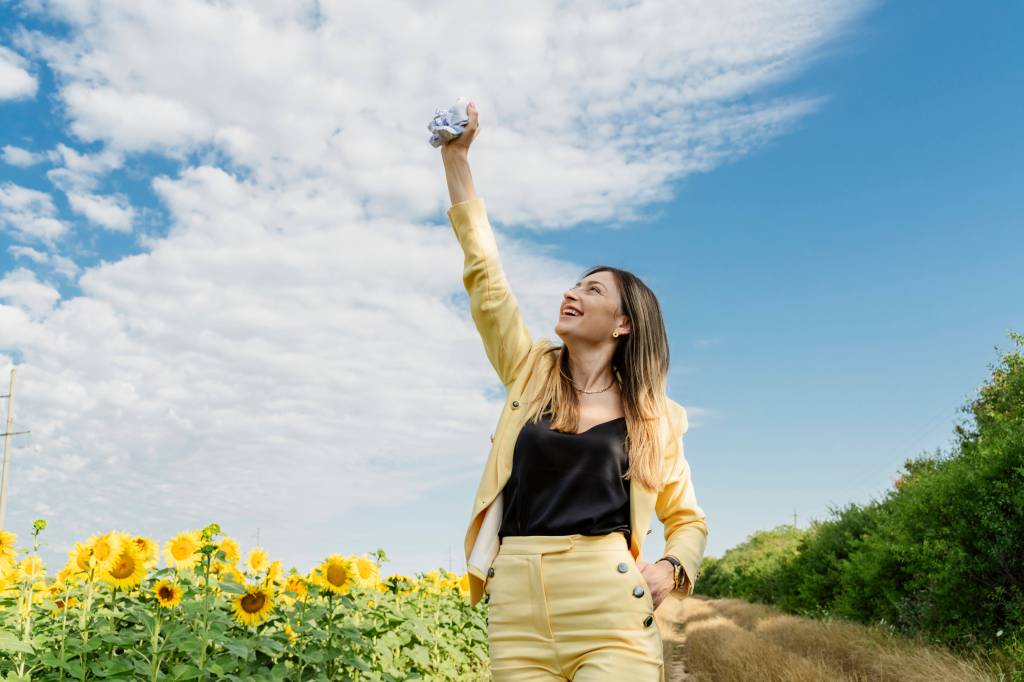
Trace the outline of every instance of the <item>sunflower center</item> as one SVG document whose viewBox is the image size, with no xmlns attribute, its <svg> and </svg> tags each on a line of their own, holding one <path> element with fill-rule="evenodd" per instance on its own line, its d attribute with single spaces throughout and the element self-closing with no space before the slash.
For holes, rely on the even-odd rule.
<svg viewBox="0 0 1024 682">
<path fill-rule="evenodd" d="M 117 579 L 125 579 L 133 574 L 135 567 L 135 562 L 133 558 L 126 555 L 122 555 L 115 564 L 110 572 L 113 577 Z"/>
<path fill-rule="evenodd" d="M 184 560 L 190 557 L 193 552 L 192 544 L 184 543 L 178 543 L 172 546 L 172 554 L 176 560 Z"/>
<path fill-rule="evenodd" d="M 158 591 L 158 595 L 160 599 L 167 601 L 171 600 L 174 596 L 174 592 L 172 588 L 168 586 L 161 586 Z"/>
<path fill-rule="evenodd" d="M 332 585 L 339 586 L 345 583 L 348 576 L 348 574 L 344 567 L 339 565 L 330 565 L 326 571 L 326 578 Z"/>
<path fill-rule="evenodd" d="M 261 592 L 254 593 L 248 593 L 241 599 L 240 603 L 241 607 L 245 612 L 250 614 L 257 613 L 262 609 L 266 601 L 266 595 Z"/>
</svg>

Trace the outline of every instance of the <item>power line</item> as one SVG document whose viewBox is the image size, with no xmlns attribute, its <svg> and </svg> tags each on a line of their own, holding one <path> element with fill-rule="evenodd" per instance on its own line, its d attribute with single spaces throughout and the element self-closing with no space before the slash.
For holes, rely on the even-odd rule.
<svg viewBox="0 0 1024 682">
<path fill-rule="evenodd" d="M 4 432 L 0 435 L 3 439 L 3 449 L 2 472 L 0 476 L 0 530 L 5 529 L 5 518 L 9 471 L 9 453 L 11 436 L 30 433 L 30 431 L 13 432 L 13 410 L 15 395 L 16 368 L 12 368 L 10 372 L 10 384 L 9 393 L 3 396 L 8 399 L 6 421 Z"/>
<path fill-rule="evenodd" d="M 916 435 L 902 445 L 891 448 L 883 454 L 882 459 L 889 462 L 895 453 L 900 453 L 901 458 L 905 460 L 908 450 L 913 447 L 932 432 L 938 421 L 944 417 L 948 407 L 943 407 L 927 420 L 925 427 L 916 431 Z M 876 467 L 865 471 L 852 483 L 844 487 L 841 493 L 846 495 L 853 491 L 860 491 L 865 483 L 872 478 L 877 477 L 882 471 Z M 891 469 L 894 465 L 890 463 L 886 465 L 886 469 Z"/>
</svg>

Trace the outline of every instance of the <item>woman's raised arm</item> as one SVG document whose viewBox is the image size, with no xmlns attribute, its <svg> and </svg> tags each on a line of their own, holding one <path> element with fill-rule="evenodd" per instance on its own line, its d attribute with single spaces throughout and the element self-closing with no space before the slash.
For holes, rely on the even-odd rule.
<svg viewBox="0 0 1024 682">
<path fill-rule="evenodd" d="M 468 148 L 479 132 L 478 111 L 472 101 L 468 109 L 469 121 L 463 134 L 440 147 L 452 204 L 447 214 L 464 253 L 463 281 L 470 300 L 470 311 L 484 345 L 486 355 L 505 386 L 509 386 L 519 374 L 532 347 L 532 339 L 521 315 L 518 303 L 509 286 L 502 267 L 494 235 L 487 216 L 483 199 L 476 195 L 468 162 Z"/>
</svg>

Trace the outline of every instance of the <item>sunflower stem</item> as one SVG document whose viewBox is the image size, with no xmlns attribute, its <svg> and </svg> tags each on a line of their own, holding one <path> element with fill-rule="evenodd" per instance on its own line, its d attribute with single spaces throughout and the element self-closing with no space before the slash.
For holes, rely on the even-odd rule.
<svg viewBox="0 0 1024 682">
<path fill-rule="evenodd" d="M 81 682 L 85 682 L 87 673 L 87 652 L 86 648 L 89 639 L 87 627 L 88 619 L 88 614 L 92 607 L 94 596 L 95 574 L 95 563 L 90 559 L 91 567 L 90 565 L 89 580 L 87 590 L 87 598 L 85 607 L 82 611 L 80 618 L 80 636 L 83 642 L 83 649 L 79 656 L 81 663 Z"/>
<path fill-rule="evenodd" d="M 159 648 L 160 618 L 159 604 L 155 616 L 153 635 L 151 639 L 151 648 L 152 652 L 151 665 L 151 682 L 157 682 L 159 674 L 159 666 L 160 658 L 158 654 Z"/>
<path fill-rule="evenodd" d="M 60 660 L 62 664 L 65 661 L 67 623 L 67 614 L 69 609 L 70 591 L 70 583 L 65 579 L 65 591 L 63 600 L 61 634 L 60 651 Z M 64 676 L 64 667 L 61 665 L 59 669 L 60 675 L 59 680 L 63 680 Z"/>
<path fill-rule="evenodd" d="M 207 648 L 209 641 L 209 596 L 210 592 L 209 587 L 209 577 L 211 552 L 204 552 L 203 569 L 204 574 L 203 587 L 204 592 L 203 627 L 202 639 L 203 645 L 200 653 L 199 668 L 202 672 L 202 680 L 206 679 L 205 663 L 206 659 Z"/>
</svg>

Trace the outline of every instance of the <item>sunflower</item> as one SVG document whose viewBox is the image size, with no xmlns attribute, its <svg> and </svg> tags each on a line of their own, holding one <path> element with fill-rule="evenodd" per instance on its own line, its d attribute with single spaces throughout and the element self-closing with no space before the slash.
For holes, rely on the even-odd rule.
<svg viewBox="0 0 1024 682">
<path fill-rule="evenodd" d="M 89 543 L 76 542 L 74 548 L 69 551 L 69 559 L 67 568 L 71 571 L 78 573 L 89 571 L 90 567 L 89 561 L 92 554 L 92 549 Z"/>
<path fill-rule="evenodd" d="M 66 602 L 62 597 L 54 599 L 55 609 L 51 610 L 51 614 L 55 616 L 59 614 L 59 611 L 73 608 L 80 605 L 78 598 L 74 596 L 70 596 Z"/>
<path fill-rule="evenodd" d="M 320 586 L 335 594 L 344 594 L 350 591 L 355 575 L 355 571 L 351 561 L 342 555 L 338 554 L 332 554 L 314 570 L 312 578 Z"/>
<path fill-rule="evenodd" d="M 265 580 L 266 584 L 271 585 L 279 581 L 283 573 L 283 565 L 279 560 L 275 560 L 267 566 L 267 574 L 264 580 Z"/>
<path fill-rule="evenodd" d="M 153 586 L 153 592 L 158 602 L 160 607 L 169 609 L 179 604 L 183 597 L 183 591 L 180 586 L 165 579 L 161 579 Z"/>
<path fill-rule="evenodd" d="M 422 578 L 418 585 L 419 591 L 433 595 L 440 594 L 443 581 L 439 573 L 435 568 L 430 571 L 424 573 Z"/>
<path fill-rule="evenodd" d="M 469 573 L 467 572 L 462 575 L 458 582 L 458 587 L 459 591 L 462 596 L 469 596 L 470 592 L 469 577 Z"/>
<path fill-rule="evenodd" d="M 64 586 L 73 586 L 78 582 L 78 578 L 71 562 L 70 562 L 56 574 L 54 581 Z"/>
<path fill-rule="evenodd" d="M 413 593 L 416 589 L 415 579 L 402 574 L 391 574 L 384 581 L 385 588 L 401 596 Z"/>
<path fill-rule="evenodd" d="M 240 550 L 239 543 L 231 537 L 226 536 L 217 543 L 217 548 L 225 553 L 225 561 L 233 564 L 240 560 Z"/>
<path fill-rule="evenodd" d="M 12 590 L 17 588 L 17 584 L 20 579 L 20 571 L 16 564 L 12 563 L 8 565 L 0 565 L 0 594 L 8 590 Z"/>
<path fill-rule="evenodd" d="M 354 558 L 352 563 L 355 570 L 354 580 L 356 584 L 367 588 L 376 586 L 379 576 L 379 568 L 376 563 L 365 554 Z"/>
<path fill-rule="evenodd" d="M 304 579 L 299 574 L 291 574 L 285 581 L 281 589 L 282 590 L 281 599 L 290 605 L 296 601 L 304 601 L 308 595 L 308 588 Z M 289 593 L 295 593 L 296 596 L 292 597 Z"/>
<path fill-rule="evenodd" d="M 45 578 L 45 565 L 41 558 L 37 555 L 29 555 L 22 560 L 18 566 L 19 572 L 19 579 L 28 579 L 34 582 Z"/>
<path fill-rule="evenodd" d="M 232 565 L 226 562 L 217 560 L 213 560 L 210 565 L 210 574 L 219 577 L 228 572 Z"/>
<path fill-rule="evenodd" d="M 46 592 L 46 596 L 52 600 L 60 608 L 62 608 L 63 601 L 63 597 L 67 592 L 65 584 L 58 580 L 54 580 L 53 582 L 45 585 Z"/>
<path fill-rule="evenodd" d="M 202 539 L 199 531 L 183 531 L 167 542 L 164 547 L 164 556 L 168 563 L 175 568 L 181 569 L 194 568 L 199 562 L 201 557 L 199 550 L 202 546 Z"/>
<path fill-rule="evenodd" d="M 88 553 L 86 557 L 86 571 L 92 565 L 99 571 L 107 570 L 119 556 L 123 540 L 123 534 L 111 531 L 105 534 L 92 536 L 86 543 Z"/>
<path fill-rule="evenodd" d="M 274 607 L 272 590 L 262 585 L 249 585 L 244 593 L 237 595 L 232 601 L 233 616 L 241 625 L 256 625 L 266 620 L 269 616 Z"/>
<path fill-rule="evenodd" d="M 16 558 L 16 543 L 17 535 L 8 531 L 0 530 L 0 565 L 7 564 L 13 564 Z"/>
<path fill-rule="evenodd" d="M 265 550 L 260 547 L 255 547 L 250 552 L 247 559 L 247 567 L 254 573 L 258 573 L 264 570 L 267 566 L 269 562 L 269 558 Z"/>
<path fill-rule="evenodd" d="M 99 573 L 101 579 L 111 584 L 115 588 L 122 588 L 127 589 L 139 585 L 147 573 L 146 558 L 134 542 L 127 542 L 123 544 L 122 549 L 117 558 L 109 568 Z"/>
<path fill-rule="evenodd" d="M 283 629 L 283 630 L 287 635 L 290 643 L 293 643 L 297 640 L 298 636 L 297 632 L 292 628 L 290 624 L 286 624 Z"/>
<path fill-rule="evenodd" d="M 156 567 L 159 560 L 159 548 L 156 542 L 149 538 L 142 536 L 136 536 L 131 540 L 137 550 L 138 550 L 147 569 Z"/>
</svg>

